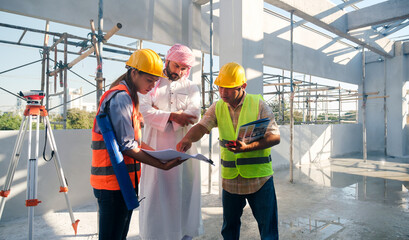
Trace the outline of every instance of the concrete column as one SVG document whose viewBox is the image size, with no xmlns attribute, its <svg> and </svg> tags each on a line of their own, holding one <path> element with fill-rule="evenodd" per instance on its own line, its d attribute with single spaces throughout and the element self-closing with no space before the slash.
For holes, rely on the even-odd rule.
<svg viewBox="0 0 409 240">
<path fill-rule="evenodd" d="M 201 59 L 202 55 L 200 50 L 201 42 L 201 32 L 196 30 L 201 28 L 201 5 L 194 3 L 191 1 L 184 1 L 184 7 L 187 10 L 182 12 L 187 12 L 187 20 L 183 22 L 186 24 L 183 27 L 183 43 L 191 48 L 195 56 L 195 65 L 191 68 L 190 75 L 189 79 L 190 79 L 199 87 L 201 84 Z"/>
<path fill-rule="evenodd" d="M 409 97 L 407 93 L 409 86 L 408 82 L 409 78 L 408 63 L 409 52 L 404 49 L 405 44 L 401 42 L 396 42 L 394 47 L 395 55 L 393 58 L 387 59 L 385 65 L 384 58 L 374 54 L 368 55 L 366 69 L 367 76 L 365 89 L 367 93 L 380 92 L 375 95 L 368 95 L 367 106 L 367 142 L 368 152 L 384 153 L 385 143 L 387 148 L 386 155 L 400 157 L 409 155 L 409 130 L 407 122 Z M 386 99 L 386 139 L 385 135 L 384 98 L 372 98 L 378 96 L 384 96 L 388 96 Z M 360 112 L 360 121 L 362 124 L 362 117 Z"/>
<path fill-rule="evenodd" d="M 384 129 L 385 131 L 384 108 L 384 98 L 370 98 L 376 96 L 383 96 L 385 89 L 385 80 L 384 73 L 385 69 L 384 64 L 386 63 L 382 60 L 379 60 L 379 55 L 373 54 L 374 55 L 371 59 L 369 55 L 366 60 L 366 80 L 365 89 L 367 93 L 380 92 L 375 95 L 368 95 L 369 99 L 367 99 L 366 110 L 366 120 L 367 152 L 377 152 L 381 155 L 384 151 L 385 145 Z M 362 99 L 359 102 L 359 119 L 362 124 L 362 115 Z M 360 86 L 360 93 L 362 93 L 362 86 Z M 387 79 L 387 83 L 390 84 L 390 83 Z M 390 101 L 387 98 L 386 101 Z"/>
<path fill-rule="evenodd" d="M 247 92 L 261 94 L 263 93 L 263 39 L 264 35 L 263 28 L 263 8 L 264 0 L 224 0 L 220 2 L 220 30 L 219 34 L 220 38 L 219 53 L 220 54 L 219 63 L 220 67 L 229 62 L 236 62 L 242 65 L 245 69 L 248 82 Z"/>
<path fill-rule="evenodd" d="M 407 84 L 405 84 L 408 79 L 407 73 L 408 57 L 403 54 L 402 49 L 402 42 L 395 42 L 395 57 L 387 61 L 387 94 L 390 98 L 387 98 L 387 120 L 388 118 L 387 126 L 387 154 L 393 156 L 401 156 L 408 155 L 408 147 L 407 141 L 408 135 L 406 127 L 406 121 L 408 106 L 408 101 L 406 93 L 407 91 Z"/>
<path fill-rule="evenodd" d="M 191 50 L 193 51 L 195 58 L 195 65 L 191 68 L 190 75 L 189 79 L 190 79 L 197 85 L 200 90 L 201 88 L 201 58 L 202 56 L 201 51 L 193 49 Z"/>
</svg>

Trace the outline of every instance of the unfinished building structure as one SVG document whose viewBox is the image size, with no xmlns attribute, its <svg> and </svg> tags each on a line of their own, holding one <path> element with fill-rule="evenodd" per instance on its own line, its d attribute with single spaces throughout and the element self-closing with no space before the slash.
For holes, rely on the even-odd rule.
<svg viewBox="0 0 409 240">
<path fill-rule="evenodd" d="M 344 10 L 362 1 L 356 0 L 343 1 L 317 0 L 312 1 L 294 0 L 148 0 L 98 1 L 85 0 L 74 3 L 68 1 L 36 0 L 7 1 L 0 0 L 0 10 L 89 29 L 89 19 L 103 18 L 103 30 L 107 31 L 121 22 L 122 27 L 116 34 L 140 40 L 169 45 L 180 43 L 192 48 L 197 60 L 190 77 L 202 90 L 204 106 L 209 104 L 214 74 L 219 70 L 213 68 L 213 56 L 218 56 L 219 66 L 232 61 L 238 62 L 245 68 L 248 81 L 247 92 L 277 96 L 281 103 L 281 96 L 289 104 L 317 104 L 318 90 L 327 91 L 321 95 L 329 95 L 325 100 L 339 103 L 337 124 L 317 124 L 317 113 L 305 105 L 303 122 L 309 124 L 295 125 L 293 116 L 288 123 L 282 119 L 281 132 L 281 144 L 272 149 L 273 167 L 279 169 L 355 153 L 362 153 L 362 160 L 366 161 L 368 151 L 395 157 L 409 156 L 409 130 L 407 126 L 408 112 L 409 40 L 395 41 L 388 39 L 389 35 L 409 25 L 409 2 L 404 0 L 390 0 L 351 11 Z M 74 132 L 68 131 L 55 134 L 64 143 L 69 143 L 74 148 L 85 149 L 77 152 L 61 149 L 72 165 L 83 165 L 83 159 L 92 159 L 89 147 L 90 133 L 85 130 Z M 357 91 L 349 91 L 341 88 L 313 85 L 294 77 L 294 72 L 356 85 Z M 357 123 L 343 124 L 340 111 L 342 101 L 357 101 Z M 201 139 L 201 152 L 214 159 L 218 159 L 217 129 L 207 138 Z M 204 166 L 202 177 L 211 186 L 211 179 L 218 179 L 218 168 L 211 170 Z M 210 55 L 210 72 L 203 82 L 203 53 Z M 265 66 L 285 70 L 290 76 L 270 75 L 264 71 Z M 74 173 L 78 181 L 88 181 L 88 167 Z M 79 205 L 89 200 L 93 196 L 74 196 L 74 205 Z M 0 133 L 7 138 L 0 139 L 0 146 L 12 146 L 10 134 Z M 3 158 L 0 162 L 0 176 L 4 175 L 7 163 Z M 57 209 L 65 208 L 56 201 L 50 207 Z M 267 86 L 278 86 L 278 91 L 267 90 Z M 85 187 L 80 183 L 73 183 L 79 190 Z M 7 209 L 17 208 L 12 202 Z M 61 65 L 62 69 L 67 71 L 67 66 Z M 13 217 L 5 212 L 5 218 Z M 20 215 L 26 214 L 22 209 Z M 19 209 L 13 214 L 19 214 Z"/>
</svg>

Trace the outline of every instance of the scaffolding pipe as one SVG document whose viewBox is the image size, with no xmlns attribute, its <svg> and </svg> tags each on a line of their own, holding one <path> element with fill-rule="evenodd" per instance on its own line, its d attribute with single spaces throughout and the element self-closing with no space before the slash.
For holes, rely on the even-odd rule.
<svg viewBox="0 0 409 240">
<path fill-rule="evenodd" d="M 48 73 L 47 75 L 45 71 L 44 76 L 45 74 L 46 88 L 46 108 L 47 112 L 49 108 L 49 101 L 50 87 L 50 83 Z M 47 51 L 46 56 L 46 66 L 47 72 L 50 66 L 50 61 L 49 56 L 50 58 L 50 53 L 51 52 Z"/>
<path fill-rule="evenodd" d="M 323 88 L 318 88 L 312 89 L 314 88 L 303 89 L 298 92 L 301 92 L 316 91 L 321 91 L 336 90 L 341 88 L 339 87 L 327 87 Z"/>
<path fill-rule="evenodd" d="M 341 95 L 343 94 L 339 95 L 340 94 L 334 95 L 329 94 L 323 95 L 321 95 L 317 94 L 319 95 L 296 95 L 293 97 L 301 98 L 318 97 L 325 97 L 334 98 L 338 99 L 335 101 L 338 101 L 339 97 L 339 96 L 344 97 L 358 97 L 355 95 L 348 95 L 350 94 Z"/>
<path fill-rule="evenodd" d="M 47 32 L 40 30 L 29 28 L 13 25 L 2 23 L 0 23 L 0 27 L 5 27 L 17 29 L 25 31 L 29 31 L 39 33 L 46 34 L 46 33 L 50 35 L 58 36 L 62 36 L 62 34 L 58 33 L 51 32 Z"/>
<path fill-rule="evenodd" d="M 46 34 L 60 37 L 61 38 L 63 34 L 59 33 L 52 32 L 40 30 L 29 28 L 13 25 L 8 24 L 0 23 L 0 27 L 5 27 L 27 31 L 38 33 Z M 114 44 L 110 43 L 105 43 L 105 45 L 119 48 L 126 49 L 130 51 L 135 51 L 136 49 L 124 46 Z M 88 39 L 70 34 L 66 34 L 68 38 L 72 38 L 84 41 L 88 41 Z M 25 46 L 25 44 L 16 44 L 19 45 Z M 142 41 L 141 39 L 140 46 L 142 45 Z M 104 39 L 107 40 L 106 36 Z"/>
<path fill-rule="evenodd" d="M 205 87 L 205 83 L 204 66 L 204 56 L 205 58 L 204 52 L 202 52 L 202 56 L 201 69 L 201 81 L 202 95 L 201 93 L 202 99 L 202 115 L 204 115 L 206 106 L 205 101 L 205 94 L 206 92 Z"/>
<path fill-rule="evenodd" d="M 117 53 L 130 56 L 133 53 L 129 51 L 119 50 L 116 49 L 103 47 L 103 51 L 115 53 Z M 68 44 L 74 46 L 78 46 L 78 42 L 70 41 L 68 41 Z M 133 51 L 134 51 L 138 49 L 133 49 Z M 99 56 L 99 52 L 98 51 L 98 56 Z M 97 54 L 95 54 L 95 58 L 96 56 Z M 86 48 L 88 49 L 91 47 Z M 92 54 L 91 56 L 93 56 Z M 95 48 L 94 49 L 95 51 Z"/>
<path fill-rule="evenodd" d="M 49 97 L 62 95 L 65 93 L 62 91 L 57 93 L 52 94 L 48 95 L 51 96 Z"/>
<path fill-rule="evenodd" d="M 94 51 L 94 47 L 92 47 L 84 53 L 79 56 L 71 62 L 69 63 L 67 67 L 70 68 L 72 67 L 80 61 L 92 54 Z M 119 23 L 117 23 L 117 25 L 112 28 L 104 37 L 105 42 L 107 40 L 115 34 L 123 26 Z M 51 76 L 55 75 L 58 71 L 59 70 L 55 70 L 55 71 L 49 73 L 50 77 Z"/>
<path fill-rule="evenodd" d="M 362 96 L 367 95 L 365 96 L 371 95 L 375 95 L 379 94 L 379 91 L 375 92 L 370 92 L 361 94 L 359 93 L 351 94 L 351 96 Z"/>
<path fill-rule="evenodd" d="M 213 101 L 213 0 L 210 0 L 210 47 L 210 91 L 209 98 L 210 106 L 212 105 Z M 209 159 L 213 158 L 212 157 L 212 131 L 210 131 L 209 136 Z M 211 191 L 211 166 L 209 163 L 209 181 L 208 192 L 210 195 Z M 219 196 L 221 196 L 221 185 L 219 180 Z M 218 176 L 221 176 L 220 172 Z"/>
<path fill-rule="evenodd" d="M 384 155 L 387 156 L 387 105 L 386 98 L 384 98 Z M 386 96 L 387 92 L 386 88 L 387 86 L 387 62 L 386 64 L 387 59 L 385 57 L 384 59 L 384 96 Z"/>
<path fill-rule="evenodd" d="M 0 72 L 0 75 L 4 73 L 18 69 L 32 64 L 42 61 L 42 59 L 40 59 L 26 64 L 24 64 L 20 66 L 16 67 Z"/>
<path fill-rule="evenodd" d="M 91 40 L 93 45 L 95 48 L 95 53 L 97 60 L 97 64 L 98 66 L 101 64 L 100 60 L 99 49 L 98 45 L 99 46 L 98 42 L 95 36 L 95 28 L 94 21 L 92 20 L 90 20 L 90 25 L 92 36 Z"/>
<path fill-rule="evenodd" d="M 387 98 L 390 96 L 374 96 L 370 97 L 366 96 L 366 97 L 359 98 L 347 99 L 343 99 L 344 101 L 351 100 L 357 100 L 370 99 L 383 98 Z"/>
<path fill-rule="evenodd" d="M 279 92 L 278 97 L 278 105 L 279 103 L 278 108 L 278 113 L 280 117 L 281 115 L 281 92 L 280 94 L 281 90 L 281 86 L 279 85 L 278 86 L 278 94 Z M 278 83 L 280 84 L 281 78 L 282 77 L 278 77 Z M 266 93 L 262 94 L 265 95 L 265 94 Z"/>
<path fill-rule="evenodd" d="M 67 80 L 68 82 L 67 75 L 67 68 L 64 68 L 64 80 L 63 84 L 64 90 L 64 98 L 63 117 L 63 128 L 66 129 L 67 125 L 67 110 L 68 92 L 68 85 Z M 66 66 L 68 61 L 68 52 L 67 54 L 68 46 L 68 42 L 67 35 L 68 34 L 64 33 L 64 66 Z"/>
<path fill-rule="evenodd" d="M 311 108 L 311 104 L 308 102 L 307 101 L 308 105 L 308 122 L 311 122 L 312 121 Z M 312 77 L 311 74 L 309 77 L 309 82 L 311 86 Z M 308 91 L 307 93 L 308 97 L 310 94 Z M 310 100 L 310 96 L 309 98 L 306 99 L 309 100 Z"/>
<path fill-rule="evenodd" d="M 272 83 L 264 84 L 264 86 L 278 86 L 287 85 L 291 85 L 291 81 L 290 83 L 286 82 L 280 83 L 280 82 L 278 83 Z M 294 85 L 302 83 L 302 81 L 294 81 L 293 83 Z"/>
<path fill-rule="evenodd" d="M 103 75 L 102 69 L 103 61 L 102 63 L 103 47 L 103 43 L 102 38 L 98 38 L 98 45 L 94 48 L 99 50 L 95 50 L 95 52 L 99 52 L 98 56 L 97 57 L 97 61 L 98 65 L 97 68 L 96 79 L 95 77 L 97 87 L 95 88 L 97 89 L 96 96 L 96 105 L 98 108 L 100 101 L 100 99 L 103 93 L 104 80 Z M 103 31 L 103 0 L 99 0 L 98 11 L 98 35 L 102 37 Z M 121 27 L 118 26 L 118 31 Z"/>
<path fill-rule="evenodd" d="M 293 26 L 294 28 L 293 17 L 294 11 L 291 11 L 291 19 L 290 24 L 291 22 L 290 46 L 291 50 L 290 51 L 290 79 L 291 83 L 290 88 L 291 86 L 290 107 L 290 160 L 289 158 L 290 164 L 290 182 L 292 183 L 294 182 L 293 177 L 293 161 L 294 155 L 293 157 L 294 151 L 294 111 L 293 107 L 294 101 L 294 96 L 293 75 L 293 50 L 294 52 L 293 45 Z"/>
<path fill-rule="evenodd" d="M 58 40 L 54 42 L 52 46 L 49 48 L 50 51 L 54 49 L 55 47 L 55 51 L 57 49 L 56 46 L 64 40 L 64 36 L 61 36 Z"/>
<path fill-rule="evenodd" d="M 363 101 L 362 108 L 363 128 L 363 159 L 365 164 L 367 160 L 367 148 L 366 129 L 366 108 L 367 96 L 365 93 L 365 52 L 365 48 L 366 47 L 362 46 L 362 83 Z"/>
<path fill-rule="evenodd" d="M 46 74 L 46 69 L 48 70 L 48 68 L 46 68 L 47 55 L 48 51 L 47 48 L 48 44 L 49 36 L 50 35 L 46 34 L 44 36 L 43 50 L 42 55 L 42 60 L 41 79 L 41 91 L 44 91 L 46 80 L 45 82 Z M 45 31 L 48 32 L 49 28 L 49 21 L 47 20 L 46 22 Z M 46 88 L 46 102 L 49 102 L 47 101 L 48 91 L 48 86 Z M 43 99 L 40 101 L 43 102 Z M 48 84 L 48 82 L 46 83 Z"/>
<path fill-rule="evenodd" d="M 57 44 L 54 49 L 54 69 L 57 69 L 57 61 L 58 53 Z M 54 93 L 58 92 L 57 91 L 57 74 L 55 74 L 54 77 Z"/>
<path fill-rule="evenodd" d="M 19 39 L 17 43 L 20 44 L 27 31 L 27 29 L 25 29 Z"/>
<path fill-rule="evenodd" d="M 306 105 L 304 101 L 302 103 L 302 118 L 304 123 L 306 121 L 306 117 L 305 110 L 306 106 L 304 105 Z M 303 77 L 303 81 L 305 81 L 305 79 L 306 75 L 304 73 Z M 306 94 L 307 93 L 303 93 L 303 98 Z"/>
<path fill-rule="evenodd" d="M 201 70 L 201 74 L 202 96 L 202 113 L 204 116 L 206 107 L 205 96 L 206 92 L 205 90 L 205 86 L 206 80 L 205 82 L 204 67 L 204 58 L 205 56 L 203 51 L 202 54 Z M 208 170 L 208 193 L 210 193 L 211 189 L 211 179 L 212 169 L 209 165 Z"/>
<path fill-rule="evenodd" d="M 72 99 L 69 101 L 66 102 L 69 103 L 84 97 L 94 93 L 95 92 L 97 91 L 95 90 L 94 90 L 90 92 L 82 95 L 82 96 Z M 65 104 L 62 104 L 55 106 L 49 109 L 50 111 L 54 109 L 58 108 L 64 105 Z M 55 96 L 63 94 L 63 92 L 59 92 L 61 93 L 53 94 L 51 95 L 54 96 Z"/>
<path fill-rule="evenodd" d="M 318 107 L 318 101 L 317 103 L 318 99 L 317 97 L 315 100 L 315 123 L 317 123 L 318 117 L 318 109 L 317 111 Z M 318 89 L 318 85 L 316 82 L 315 87 L 316 85 L 316 89 Z"/>
<path fill-rule="evenodd" d="M 341 123 L 341 112 L 342 104 L 341 100 L 342 102 L 341 95 L 341 88 L 339 83 L 339 102 L 338 117 L 339 123 Z"/>
<path fill-rule="evenodd" d="M 282 90 L 280 95 L 281 97 L 281 110 L 282 116 L 281 114 L 282 119 L 281 119 L 283 123 L 285 120 L 285 104 L 284 100 L 285 102 L 283 91 L 284 93 L 284 86 L 282 86 Z M 283 82 L 284 80 L 284 70 L 282 70 Z"/>
</svg>

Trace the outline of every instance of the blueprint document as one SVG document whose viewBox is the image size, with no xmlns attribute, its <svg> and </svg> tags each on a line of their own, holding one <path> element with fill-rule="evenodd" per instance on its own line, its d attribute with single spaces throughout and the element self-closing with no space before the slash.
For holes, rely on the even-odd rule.
<svg viewBox="0 0 409 240">
<path fill-rule="evenodd" d="M 171 149 L 153 151 L 142 149 L 140 150 L 142 150 L 149 155 L 158 159 L 162 161 L 168 161 L 175 158 L 180 157 L 181 157 L 181 161 L 189 158 L 193 158 L 204 161 L 214 166 L 214 164 L 212 160 L 208 158 L 201 154 L 190 155 L 185 153 L 179 152 L 175 150 Z"/>
</svg>

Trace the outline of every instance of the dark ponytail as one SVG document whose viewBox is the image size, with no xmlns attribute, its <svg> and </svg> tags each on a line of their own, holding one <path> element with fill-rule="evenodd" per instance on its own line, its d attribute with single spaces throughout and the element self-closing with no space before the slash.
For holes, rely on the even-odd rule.
<svg viewBox="0 0 409 240">
<path fill-rule="evenodd" d="M 127 72 L 122 75 L 111 84 L 110 89 L 111 89 L 116 86 L 119 85 L 122 80 L 126 80 L 125 81 L 127 85 L 128 86 L 132 101 L 137 111 L 139 112 L 139 104 L 138 93 L 137 95 L 138 88 L 133 82 L 131 76 L 132 70 L 138 71 L 136 69 L 130 68 L 129 68 Z M 139 75 L 142 72 L 138 72 Z"/>
</svg>

